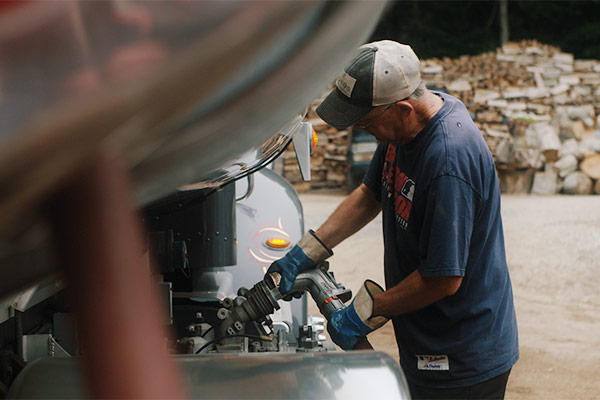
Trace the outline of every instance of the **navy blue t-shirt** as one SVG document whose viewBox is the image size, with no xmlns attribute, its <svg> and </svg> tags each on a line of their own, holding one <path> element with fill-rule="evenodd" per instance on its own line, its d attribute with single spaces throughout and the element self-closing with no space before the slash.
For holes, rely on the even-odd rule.
<svg viewBox="0 0 600 400">
<path fill-rule="evenodd" d="M 382 203 L 386 286 L 391 289 L 416 269 L 425 277 L 463 276 L 462 284 L 456 293 L 421 309 L 392 318 L 400 354 L 400 361 L 408 380 L 415 384 L 439 388 L 467 386 L 483 382 L 509 370 L 518 359 L 518 337 L 512 290 L 506 261 L 500 209 L 500 192 L 493 160 L 481 133 L 472 121 L 464 105 L 454 97 L 436 92 L 444 101 L 444 105 L 421 132 L 408 145 L 398 146 L 380 143 L 363 181 Z"/>
</svg>

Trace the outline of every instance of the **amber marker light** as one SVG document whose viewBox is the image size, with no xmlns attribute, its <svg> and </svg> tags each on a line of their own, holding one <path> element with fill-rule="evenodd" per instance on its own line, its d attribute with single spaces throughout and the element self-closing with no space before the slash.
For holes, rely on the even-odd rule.
<svg viewBox="0 0 600 400">
<path fill-rule="evenodd" d="M 270 247 L 279 249 L 288 247 L 290 243 L 291 242 L 287 239 L 283 237 L 271 237 L 266 240 L 266 244 Z"/>
<path fill-rule="evenodd" d="M 312 139 L 311 154 L 311 156 L 318 142 L 318 136 L 315 130 L 313 128 L 312 133 Z"/>
</svg>

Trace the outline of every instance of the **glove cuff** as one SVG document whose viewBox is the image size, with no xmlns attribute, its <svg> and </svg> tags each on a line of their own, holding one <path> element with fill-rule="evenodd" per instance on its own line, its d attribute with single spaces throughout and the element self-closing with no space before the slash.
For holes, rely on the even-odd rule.
<svg viewBox="0 0 600 400">
<path fill-rule="evenodd" d="M 353 300 L 355 310 L 358 316 L 363 322 L 366 325 L 373 330 L 377 329 L 384 325 L 388 320 L 390 319 L 384 316 L 372 316 L 373 312 L 374 296 L 385 291 L 380 285 L 370 280 L 366 280 L 361 288 Z"/>
<path fill-rule="evenodd" d="M 309 232 L 305 234 L 297 244 L 312 261 L 317 264 L 323 261 L 334 254 L 316 235 L 313 230 L 309 230 Z"/>
</svg>

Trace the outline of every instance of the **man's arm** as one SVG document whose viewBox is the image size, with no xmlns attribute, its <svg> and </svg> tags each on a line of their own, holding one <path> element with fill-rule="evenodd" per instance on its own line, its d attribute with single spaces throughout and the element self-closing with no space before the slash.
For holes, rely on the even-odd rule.
<svg viewBox="0 0 600 400">
<path fill-rule="evenodd" d="M 397 285 L 390 289 L 373 297 L 373 316 L 382 316 L 391 317 L 399 315 L 423 308 L 445 297 L 452 295 L 457 292 L 462 282 L 462 276 L 423 277 L 418 270 L 415 270 Z"/>
<path fill-rule="evenodd" d="M 429 256 L 422 266 L 423 270 L 447 276 L 424 277 L 417 269 L 395 286 L 386 291 L 371 281 L 366 281 L 350 305 L 332 314 L 327 329 L 334 342 L 344 349 L 352 349 L 368 334 L 384 325 L 388 318 L 408 313 L 428 306 L 448 296 L 455 294 L 460 288 L 464 271 L 461 267 L 466 260 L 472 228 L 473 213 L 475 208 L 468 200 L 473 200 L 476 195 L 470 187 L 451 177 L 443 177 L 434 181 L 435 185 L 427 204 L 426 226 L 431 232 L 427 237 Z M 440 264 L 450 266 L 455 265 L 455 268 L 437 268 Z"/>
<path fill-rule="evenodd" d="M 361 183 L 359 187 L 352 192 L 337 208 L 321 227 L 315 232 L 317 237 L 329 248 L 332 248 L 359 230 L 374 218 L 381 210 L 381 203 L 377 201 L 373 192 L 365 184 Z"/>
<path fill-rule="evenodd" d="M 425 278 L 417 271 L 416 270 L 396 286 L 386 292 L 376 283 L 369 280 L 365 281 L 363 285 L 349 306 L 336 311 L 330 317 L 327 329 L 333 341 L 345 350 L 356 349 L 368 349 L 372 347 L 364 339 L 368 334 L 384 325 L 390 317 L 406 313 L 429 305 L 447 296 L 454 294 L 458 289 L 462 281 L 462 277 L 449 276 L 445 277 Z"/>
</svg>

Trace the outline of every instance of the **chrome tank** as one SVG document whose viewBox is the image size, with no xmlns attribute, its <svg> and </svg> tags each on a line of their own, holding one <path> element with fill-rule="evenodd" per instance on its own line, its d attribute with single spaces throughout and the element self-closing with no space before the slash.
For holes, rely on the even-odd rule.
<svg viewBox="0 0 600 400">
<path fill-rule="evenodd" d="M 187 392 L 192 399 L 338 399 L 342 400 L 359 399 L 409 399 L 408 386 L 396 362 L 385 353 L 355 351 L 347 352 L 277 354 L 249 354 L 213 356 L 179 356 L 176 360 L 188 385 Z M 82 399 L 85 395 L 77 359 L 61 358 L 43 358 L 30 363 L 17 378 L 7 394 L 7 399 L 29 398 L 44 399 L 56 398 L 67 399 Z"/>
<path fill-rule="evenodd" d="M 0 8 L 0 188 L 0 237 L 8 234 L 28 212 L 35 210 L 102 147 L 111 146 L 124 155 L 134 175 L 139 201 L 144 204 L 173 192 L 180 185 L 198 181 L 250 148 L 260 145 L 302 110 L 329 85 L 360 44 L 366 39 L 385 6 L 384 2 L 300 1 L 202 1 L 196 2 L 112 0 L 96 2 L 8 2 Z"/>
<path fill-rule="evenodd" d="M 223 182 L 214 172 L 222 170 L 235 174 L 247 167 L 235 161 L 251 148 L 276 148 L 288 143 L 278 143 L 273 147 L 270 138 L 284 142 L 291 137 L 306 108 L 331 82 L 368 36 L 385 7 L 385 2 L 335 1 L 147 1 L 123 0 L 54 2 L 35 0 L 24 2 L 0 2 L 0 267 L 0 295 L 12 294 L 59 271 L 47 219 L 46 203 L 101 150 L 109 148 L 123 157 L 132 171 L 139 204 L 146 205 L 176 191 L 179 186 L 201 181 L 210 185 Z"/>
</svg>

